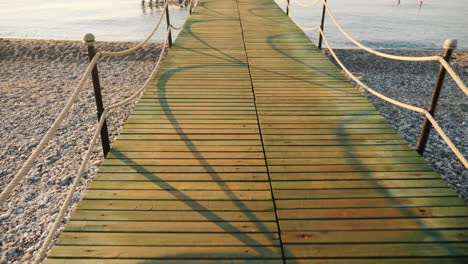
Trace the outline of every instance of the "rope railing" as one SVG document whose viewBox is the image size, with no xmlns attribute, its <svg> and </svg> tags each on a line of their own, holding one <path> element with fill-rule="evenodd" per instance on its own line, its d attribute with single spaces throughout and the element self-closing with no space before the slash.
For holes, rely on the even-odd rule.
<svg viewBox="0 0 468 264">
<path fill-rule="evenodd" d="M 69 113 L 83 88 L 87 80 L 97 65 L 98 60 L 103 57 L 110 56 L 120 56 L 127 55 L 136 51 L 148 43 L 159 27 L 163 18 L 168 15 L 168 8 L 169 0 L 166 0 L 163 11 L 160 16 L 154 28 L 146 38 L 140 43 L 131 48 L 116 52 L 98 52 L 94 55 L 81 78 L 77 86 L 73 91 L 67 102 L 52 125 L 49 129 L 26 161 L 5 188 L 0 195 L 0 204 L 4 203 L 30 170 L 39 156 L 45 149 L 63 121 Z M 157 61 L 150 75 L 142 86 L 129 97 L 111 105 L 105 108 L 99 119 L 98 123 L 96 124 L 93 136 L 90 142 L 85 156 L 82 161 L 78 171 L 55 220 L 46 237 L 45 241 L 40 248 L 34 259 L 33 263 L 37 264 L 41 263 L 50 247 L 60 225 L 71 203 L 73 195 L 90 160 L 91 155 L 100 133 L 108 117 L 108 115 L 112 110 L 132 102 L 140 98 L 146 87 L 156 73 L 162 61 L 167 48 L 170 34 L 171 25 L 169 23 L 165 37 L 164 42 Z M 192 9 L 192 0 L 185 0 L 182 4 L 189 2 Z M 93 38 L 90 43 L 94 42 L 94 36 L 87 34 L 85 38 L 90 36 Z M 184 27 L 185 23 L 180 28 Z"/>
<path fill-rule="evenodd" d="M 175 30 L 179 30 L 183 29 L 186 24 L 188 20 L 188 16 L 190 16 L 190 14 L 189 14 L 184 21 L 181 26 L 177 27 L 173 25 L 172 24 L 171 22 L 170 27 Z"/>
<path fill-rule="evenodd" d="M 322 19 L 322 25 L 308 28 L 303 27 L 295 20 L 291 18 L 296 25 L 303 30 L 306 31 L 319 30 L 320 38 L 324 40 L 332 56 L 348 76 L 371 94 L 385 101 L 400 107 L 406 109 L 423 114 L 428 122 L 431 124 L 455 155 L 466 168 L 468 168 L 468 161 L 445 133 L 433 116 L 435 108 L 429 110 L 403 103 L 394 99 L 388 97 L 372 89 L 357 78 L 342 62 L 335 53 L 323 31 L 323 23 L 324 13 Z M 375 50 L 364 45 L 353 38 L 348 34 L 338 22 L 335 16 L 328 5 L 326 0 L 317 0 L 307 6 L 312 6 L 322 2 L 325 10 L 329 15 L 335 25 L 346 38 L 359 47 L 368 52 L 384 58 L 403 61 L 415 61 L 419 62 L 426 61 L 438 61 L 443 68 L 453 79 L 459 88 L 468 96 L 468 89 L 456 72 L 452 68 L 447 60 L 451 57 L 449 55 L 447 59 L 441 56 L 423 56 L 419 57 L 409 56 L 399 56 L 385 53 Z M 422 153 L 425 146 L 425 140 L 422 147 L 420 145 L 422 137 L 427 138 L 429 132 L 426 131 L 421 133 L 420 139 L 418 143 L 418 152 Z M 448 40 L 445 45 L 447 50 L 454 49 L 456 46 L 456 40 Z M 437 105 L 437 98 L 433 97 L 431 105 L 435 102 Z M 445 72 L 441 75 L 445 77 Z M 290 4 L 288 0 L 288 8 Z M 443 82 L 443 77 L 441 81 Z"/>
<path fill-rule="evenodd" d="M 350 36 L 337 21 L 336 18 L 331 10 L 328 5 L 326 1 L 323 1 L 323 3 L 326 8 L 327 12 L 335 25 L 344 36 L 353 43 L 363 49 L 369 52 L 370 53 L 386 58 L 395 60 L 408 61 L 435 61 L 439 60 L 440 56 L 424 56 L 420 57 L 410 56 L 400 56 L 384 53 L 368 47 L 359 42 Z"/>
<path fill-rule="evenodd" d="M 78 171 L 62 205 L 61 209 L 56 217 L 52 226 L 50 229 L 45 241 L 42 245 L 39 251 L 35 257 L 33 264 L 37 264 L 41 263 L 51 245 L 51 243 L 59 227 L 72 200 L 74 191 L 75 191 L 82 178 L 82 176 L 91 157 L 92 151 L 94 150 L 93 146 L 94 146 L 99 136 L 99 134 L 104 123 L 107 118 L 108 111 L 109 110 L 105 109 L 103 114 L 96 127 L 92 138 L 88 147 L 88 149 Z"/>
<path fill-rule="evenodd" d="M 133 47 L 128 49 L 116 52 L 105 52 L 107 51 L 100 52 L 102 56 L 102 57 L 115 56 L 120 56 L 127 55 L 134 52 L 139 49 L 143 46 L 148 43 L 158 29 L 167 11 L 166 12 L 166 8 L 169 3 L 167 0 L 164 5 L 163 10 L 155 26 L 151 32 L 146 38 L 146 39 L 141 42 Z"/>
<path fill-rule="evenodd" d="M 311 3 L 304 3 L 298 0 L 293 1 L 299 6 L 304 7 L 310 7 L 314 6 L 322 1 L 323 0 L 317 0 Z M 287 4 L 290 8 L 291 5 L 290 2 L 287 2 Z"/>
<path fill-rule="evenodd" d="M 328 5 L 327 1 L 319 0 L 314 2 L 310 6 L 316 5 L 320 2 L 322 2 L 326 9 L 326 10 L 333 22 L 339 30 L 346 38 L 359 47 L 375 55 L 386 58 L 395 60 L 408 61 L 438 61 L 447 71 L 457 84 L 462 91 L 468 96 L 468 89 L 461 79 L 456 73 L 450 65 L 443 57 L 439 56 L 399 56 L 391 54 L 381 52 L 371 48 L 359 42 L 353 38 L 343 28 L 338 22 L 334 14 L 331 9 Z M 302 27 L 298 22 L 292 19 L 302 30 L 307 31 L 317 30 L 320 26 L 313 27 L 307 28 Z M 295 0 L 296 4 L 299 1 Z"/>
<path fill-rule="evenodd" d="M 156 64 L 152 72 L 140 89 L 135 92 L 134 94 L 120 102 L 115 103 L 107 107 L 110 110 L 112 110 L 122 106 L 126 104 L 130 103 L 136 99 L 138 99 L 141 95 L 150 81 L 152 80 L 152 78 L 155 74 L 159 68 L 161 61 L 162 63 L 163 55 L 167 47 L 168 37 L 169 33 L 166 33 L 165 41 Z"/>
<path fill-rule="evenodd" d="M 8 198 L 12 192 L 15 188 L 21 182 L 32 167 L 39 156 L 42 152 L 48 145 L 49 142 L 54 135 L 61 124 L 68 114 L 72 107 L 79 94 L 84 86 L 87 79 L 90 75 L 92 70 L 100 57 L 100 55 L 95 56 L 86 69 L 79 83 L 72 93 L 70 97 L 58 116 L 53 123 L 44 136 L 40 141 L 38 145 L 34 150 L 26 161 L 5 188 L 0 195 L 0 204 L 3 204 Z"/>
<path fill-rule="evenodd" d="M 71 203 L 73 194 L 77 187 L 81 179 L 87 164 L 88 164 L 93 150 L 103 125 L 111 110 L 115 109 L 131 102 L 140 97 L 142 92 L 145 90 L 146 86 L 152 79 L 152 78 L 159 68 L 161 62 L 166 48 L 169 34 L 166 34 L 165 41 L 157 62 L 152 72 L 140 89 L 131 96 L 117 103 L 115 103 L 105 108 L 101 118 L 95 128 L 93 136 L 88 146 L 88 149 L 82 162 L 78 172 L 76 175 L 71 187 L 68 192 L 66 197 L 54 222 L 54 223 L 48 232 L 46 239 L 35 258 L 34 264 L 39 264 L 45 256 L 58 229 L 63 218 Z"/>
<path fill-rule="evenodd" d="M 458 75 L 453 69 L 450 65 L 443 57 L 439 57 L 439 61 L 441 64 L 446 70 L 457 84 L 462 91 L 468 96 L 468 90 L 467 86 L 466 86 Z"/>
<path fill-rule="evenodd" d="M 452 142 L 433 117 L 427 110 L 414 106 L 400 102 L 394 99 L 388 97 L 372 89 L 357 78 L 341 61 L 337 56 L 333 49 L 330 45 L 327 38 L 323 32 L 323 31 L 319 29 L 320 34 L 322 34 L 324 40 L 329 50 L 333 57 L 348 76 L 366 90 L 377 97 L 385 101 L 406 109 L 424 114 L 430 121 L 431 123 L 442 138 L 447 144 L 454 153 L 460 160 L 467 169 L 468 167 L 468 163 L 466 159 Z"/>
</svg>

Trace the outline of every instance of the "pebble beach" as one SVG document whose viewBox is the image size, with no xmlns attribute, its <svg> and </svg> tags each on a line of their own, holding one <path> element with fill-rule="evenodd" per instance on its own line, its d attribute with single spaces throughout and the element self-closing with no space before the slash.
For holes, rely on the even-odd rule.
<svg viewBox="0 0 468 264">
<path fill-rule="evenodd" d="M 1 102 L 0 163 L 0 191 L 8 184 L 51 125 L 78 82 L 87 65 L 86 46 L 80 41 L 69 41 L 0 39 L 0 98 Z M 96 116 L 92 84 L 88 81 L 72 111 L 25 179 L 11 196 L 7 203 L 0 205 L 0 264 L 13 263 L 30 263 L 44 239 L 75 176 L 92 134 L 96 120 Z M 426 107 L 430 99 L 439 67 L 437 62 L 418 63 L 393 61 L 376 57 L 361 50 L 338 50 L 337 54 L 350 69 L 366 84 L 389 97 L 420 107 Z M 113 57 L 101 59 L 98 64 L 105 106 L 121 100 L 134 93 L 148 78 L 159 55 L 162 45 L 155 43 L 150 43 L 136 53 L 125 57 Z M 468 153 L 467 137 L 468 125 L 468 105 L 465 95 L 449 77 L 443 90 L 436 117 L 448 135 L 466 157 Z M 433 132 L 429 140 L 424 157 L 450 187 L 456 191 L 461 198 L 468 202 L 468 172 L 452 153 L 445 143 Z M 364 92 L 390 123 L 411 145 L 415 146 L 423 119 L 420 115 L 388 104 Z M 73 196 L 73 209 L 80 200 L 98 168 L 96 164 L 102 159 L 101 147 L 97 144 L 80 186 Z M 112 112 L 108 123 L 112 141 L 117 136 L 133 105 L 129 104 Z M 453 64 L 455 70 L 468 84 L 468 52 L 456 51 Z M 97 50 L 116 51 L 132 47 L 137 43 L 125 42 L 97 42 Z M 430 51 L 384 50 L 389 53 L 403 55 L 424 56 L 441 53 Z"/>
<path fill-rule="evenodd" d="M 1 104 L 0 113 L 2 117 L 0 129 L 0 191 L 4 188 L 26 160 L 34 148 L 53 122 L 75 87 L 88 64 L 86 46 L 80 41 L 31 40 L 3 39 L 0 43 L 0 96 Z M 29 173 L 12 195 L 8 202 L 0 206 L 0 263 L 29 263 L 45 238 L 46 232 L 52 223 L 80 165 L 81 159 L 85 154 L 97 119 L 92 84 L 88 81 L 71 112 Z M 159 55 L 162 45 L 150 43 L 136 53 L 123 57 L 110 57 L 101 59 L 98 65 L 105 106 L 131 96 L 148 78 Z M 94 147 L 93 155 L 79 188 L 73 195 L 74 207 L 80 199 L 98 166 L 90 165 L 102 159 L 100 143 Z M 111 112 L 108 123 L 111 140 L 116 138 L 132 107 L 130 104 Z M 98 50 L 117 51 L 132 47 L 138 43 L 118 42 L 100 42 L 95 45 Z"/>
</svg>

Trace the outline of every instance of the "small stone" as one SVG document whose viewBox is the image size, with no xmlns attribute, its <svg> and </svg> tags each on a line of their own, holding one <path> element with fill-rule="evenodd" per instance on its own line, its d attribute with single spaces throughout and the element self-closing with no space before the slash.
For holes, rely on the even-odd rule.
<svg viewBox="0 0 468 264">
<path fill-rule="evenodd" d="M 6 220 L 7 219 L 11 216 L 12 212 L 11 208 L 10 210 L 9 210 L 5 213 L 1 215 L 0 216 L 0 221 Z"/>
<path fill-rule="evenodd" d="M 23 256 L 21 260 L 24 261 L 28 260 L 32 258 L 32 254 L 31 253 L 27 253 L 24 255 Z"/>
<path fill-rule="evenodd" d="M 29 248 L 24 252 L 32 254 L 32 251 L 33 253 L 35 249 L 33 245 L 32 247 Z"/>
<path fill-rule="evenodd" d="M 75 202 L 79 200 L 81 196 L 82 195 L 78 192 L 75 192 L 72 197 L 72 200 Z"/>
<path fill-rule="evenodd" d="M 8 251 L 7 249 L 7 253 L 11 258 L 11 256 L 15 256 L 18 251 L 18 247 L 14 247 L 10 248 Z"/>
</svg>

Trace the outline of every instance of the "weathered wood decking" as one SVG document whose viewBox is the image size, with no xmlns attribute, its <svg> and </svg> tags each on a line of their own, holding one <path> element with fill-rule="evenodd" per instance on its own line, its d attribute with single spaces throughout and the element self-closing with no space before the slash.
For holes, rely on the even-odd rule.
<svg viewBox="0 0 468 264">
<path fill-rule="evenodd" d="M 108 157 L 48 258 L 47 264 L 226 263 L 287 264 L 468 263 L 468 210 L 454 193 L 410 146 L 391 127 L 366 99 L 308 39 L 271 0 L 200 0 L 197 8 L 127 123 Z"/>
</svg>

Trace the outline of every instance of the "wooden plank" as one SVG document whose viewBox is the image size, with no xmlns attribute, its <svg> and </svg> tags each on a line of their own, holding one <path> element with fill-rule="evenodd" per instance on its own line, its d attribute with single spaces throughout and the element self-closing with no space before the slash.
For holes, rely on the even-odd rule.
<svg viewBox="0 0 468 264">
<path fill-rule="evenodd" d="M 159 145 L 154 143 L 149 146 L 143 143 L 133 142 L 132 141 L 132 145 L 121 143 L 117 140 L 112 146 L 111 152 L 121 154 L 126 151 L 152 152 L 156 151 L 167 152 L 180 152 L 182 151 L 194 153 L 207 152 L 220 152 L 218 151 L 233 152 L 237 151 L 244 152 L 258 152 L 262 150 L 262 147 L 259 145 L 251 145 L 241 146 L 237 145 L 233 146 L 230 145 L 226 146 L 219 146 L 221 145 L 213 146 L 198 146 L 194 149 L 190 144 L 180 145 Z"/>
<path fill-rule="evenodd" d="M 56 244 L 59 245 L 81 245 L 104 246 L 120 245 L 133 246 L 157 246 L 162 244 L 168 246 L 184 246 L 188 245 L 209 246 L 237 246 L 256 245 L 275 246 L 279 245 L 278 234 L 260 234 L 252 233 L 248 234 L 226 233 L 111 233 L 89 232 L 64 232 L 60 237 Z M 243 236 L 248 237 L 248 240 L 243 238 Z"/>
<path fill-rule="evenodd" d="M 395 197 L 446 197 L 455 196 L 454 191 L 448 188 L 407 188 L 403 189 L 395 188 L 379 188 L 374 189 L 344 189 L 298 190 L 290 191 L 292 190 L 274 190 L 275 199 L 312 199 L 335 198 L 384 198 L 391 199 Z"/>
<path fill-rule="evenodd" d="M 446 188 L 446 183 L 439 179 L 413 180 L 408 179 L 402 180 L 388 180 L 366 179 L 349 181 L 337 180 L 334 179 L 329 181 L 276 181 L 272 182 L 272 185 L 275 190 L 306 190 L 329 189 L 360 189 L 397 188 Z"/>
<path fill-rule="evenodd" d="M 450 242 L 468 242 L 468 230 L 432 230 L 428 231 L 412 230 L 387 231 L 371 231 L 367 230 L 365 231 L 338 231 L 316 232 L 282 232 L 282 242 L 288 244 L 304 244 L 345 243 L 405 243 Z"/>
<path fill-rule="evenodd" d="M 259 259 L 263 258 L 272 259 L 281 257 L 281 251 L 279 247 L 271 246 L 247 247 L 249 246 L 229 247 L 224 246 L 214 247 L 204 247 L 200 246 L 186 247 L 143 246 L 59 246 L 55 246 L 49 254 L 49 257 L 56 258 L 61 258 L 65 257 L 72 258 L 124 258 L 122 259 L 135 258 L 141 259 L 150 258 L 158 258 L 172 261 L 172 259 Z"/>
<path fill-rule="evenodd" d="M 426 164 L 367 164 L 357 161 L 353 164 L 343 164 L 327 165 L 329 164 L 321 165 L 276 165 L 269 166 L 271 173 L 297 172 L 352 172 L 375 171 L 429 171 L 433 170 Z"/>
<path fill-rule="evenodd" d="M 78 209 L 87 210 L 126 210 L 163 211 L 167 210 L 188 211 L 193 210 L 189 203 L 185 203 L 184 201 L 150 200 L 90 200 L 84 199 L 79 204 Z M 246 212 L 253 211 L 273 211 L 273 204 L 269 201 L 244 201 L 240 202 L 236 201 L 197 201 L 198 206 L 210 211 L 242 211 Z"/>
<path fill-rule="evenodd" d="M 215 212 L 207 211 L 195 201 L 193 202 L 186 202 L 194 209 L 191 211 L 112 211 L 90 210 L 76 210 L 74 215 L 71 218 L 71 220 L 87 221 L 164 221 L 179 221 L 183 218 L 182 222 L 209 221 L 225 222 L 234 221 L 246 222 L 247 221 L 257 222 L 264 221 L 275 221 L 275 216 L 273 212 L 267 212 L 263 211 L 246 214 L 242 212 L 231 212 L 217 211 Z"/>
<path fill-rule="evenodd" d="M 338 208 L 342 209 L 351 208 L 397 208 L 416 207 L 420 206 L 424 207 L 439 206 L 462 206 L 464 205 L 463 201 L 454 195 L 451 197 L 403 197 L 381 198 L 361 198 L 333 199 L 335 198 L 307 200 L 309 199 L 281 200 L 276 200 L 276 205 L 278 210 L 285 209 L 307 209 L 330 208 Z"/>
<path fill-rule="evenodd" d="M 193 159 L 208 159 L 206 160 L 215 159 L 243 159 L 241 160 L 250 159 L 264 159 L 263 152 L 218 152 L 189 152 L 165 151 L 131 152 L 117 152 L 111 151 L 106 158 L 110 160 L 111 159 L 118 159 L 122 160 L 127 159 L 167 159 L 178 159 L 180 160 L 192 158 Z"/>
<path fill-rule="evenodd" d="M 296 145 L 292 146 L 284 145 L 264 145 L 267 155 L 271 152 L 308 152 L 313 151 L 334 152 L 339 151 L 343 152 L 344 150 L 348 153 L 358 152 L 371 151 L 392 151 L 413 150 L 408 144 L 394 145 L 386 145 L 382 144 L 374 145 L 330 145 L 323 146 L 316 144 L 318 145 L 312 145 L 304 146 Z M 349 147 L 342 147 L 347 146 Z"/>
<path fill-rule="evenodd" d="M 114 258 L 108 259 L 91 259 L 89 258 L 83 259 L 55 258 L 49 258 L 43 263 L 48 264 L 140 264 L 144 263 L 151 264 L 167 264 L 169 260 L 165 259 L 144 259 L 140 258 L 136 259 L 118 259 Z M 199 260 L 193 259 L 179 260 L 175 259 L 171 259 L 170 262 L 172 264 L 221 264 L 225 263 L 234 264 L 283 264 L 283 260 L 281 259 L 274 260 L 270 259 L 263 259 L 259 260 L 251 259 L 228 259 L 224 260 L 220 259 L 211 260 L 207 259 Z"/>
<path fill-rule="evenodd" d="M 468 226 L 468 217 L 454 217 L 452 218 L 422 218 L 412 219 L 404 218 L 382 219 L 354 219 L 338 220 L 334 219 L 314 220 L 286 220 L 280 221 L 280 227 L 282 231 L 315 231 L 338 230 L 402 230 L 406 229 L 415 230 L 438 229 L 466 229 Z"/>
<path fill-rule="evenodd" d="M 278 218 L 281 219 L 350 219 L 389 218 L 396 218 L 400 217 L 405 218 L 432 217 L 449 217 L 468 216 L 468 209 L 464 206 L 457 207 L 424 207 L 402 208 L 381 208 L 377 210 L 374 208 L 350 208 L 330 209 L 331 208 L 324 209 L 304 209 L 278 210 Z"/>
<path fill-rule="evenodd" d="M 349 259 L 351 258 L 341 259 L 287 259 L 285 264 L 373 264 L 377 263 L 388 264 L 399 264 L 403 263 L 408 264 L 462 264 L 468 262 L 468 258 L 462 258 L 452 257 L 454 258 L 446 257 L 442 257 L 435 258 L 422 256 L 424 257 L 412 258 L 405 258 L 401 257 L 395 258 L 357 258 Z"/>
<path fill-rule="evenodd" d="M 103 166 L 124 166 L 129 164 L 130 162 L 135 165 L 144 166 L 153 166 L 160 165 L 158 166 L 180 165 L 186 166 L 201 165 L 206 166 L 210 165 L 215 166 L 239 166 L 244 165 L 261 166 L 265 165 L 264 159 L 209 159 L 205 158 L 201 155 L 198 157 L 193 157 L 190 159 L 180 159 L 160 158 L 156 160 L 154 159 L 142 159 L 138 158 L 134 159 L 112 159 L 106 160 L 103 164 Z"/>
<path fill-rule="evenodd" d="M 111 190 L 177 190 L 181 191 L 190 190 L 227 190 L 231 191 L 238 190 L 270 190 L 270 186 L 267 181 L 261 182 L 170 182 L 164 181 L 151 183 L 146 181 L 127 181 L 123 184 L 122 181 L 95 181 L 90 185 L 89 189 L 102 190 L 108 189 Z"/>
<path fill-rule="evenodd" d="M 420 157 L 403 157 L 399 158 L 395 157 L 377 158 L 366 158 L 354 157 L 350 154 L 348 157 L 344 157 L 340 159 L 334 158 L 301 158 L 299 157 L 291 159 L 287 159 L 281 158 L 277 159 L 273 158 L 269 158 L 268 161 L 269 165 L 273 166 L 292 165 L 324 165 L 335 164 L 333 165 L 342 164 L 364 164 L 368 165 L 373 164 L 426 164 L 426 161 Z"/>
<path fill-rule="evenodd" d="M 197 166 L 179 166 L 175 165 L 171 166 L 152 166 L 148 165 L 144 166 L 139 166 L 138 164 L 130 162 L 129 160 L 129 164 L 125 166 L 101 166 L 100 171 L 105 172 L 134 173 L 134 172 L 143 173 L 190 173 L 194 172 L 197 173 L 201 173 L 206 172 L 216 174 L 214 173 L 235 172 L 266 172 L 265 166 L 214 166 L 201 164 Z"/>
<path fill-rule="evenodd" d="M 271 179 L 275 181 L 282 181 L 286 180 L 290 181 L 301 180 L 309 180 L 311 181 L 320 180 L 368 180 L 401 179 L 440 179 L 439 175 L 432 171 L 418 171 L 414 172 L 408 171 L 359 171 L 355 172 L 297 172 L 271 173 Z"/>
<path fill-rule="evenodd" d="M 170 182 L 179 181 L 217 181 L 263 181 L 268 180 L 267 172 L 245 172 L 241 173 L 235 172 L 220 172 L 204 171 L 206 172 L 194 173 L 158 173 L 156 174 L 148 172 L 133 173 L 113 172 L 108 173 L 100 172 L 95 176 L 94 180 L 97 181 L 105 180 L 120 181 L 172 181 Z"/>
<path fill-rule="evenodd" d="M 380 151 L 354 151 L 350 152 L 328 151 L 307 151 L 299 152 L 289 151 L 291 152 L 286 151 L 268 152 L 269 159 L 289 159 L 312 158 L 332 158 L 336 159 L 357 158 L 359 159 L 364 158 L 392 158 L 396 157 L 401 158 L 417 158 L 422 159 L 416 152 L 408 150 L 404 151 L 399 150 L 391 151 Z"/>
<path fill-rule="evenodd" d="M 287 257 L 302 258 L 306 257 L 325 258 L 351 258 L 355 256 L 378 257 L 445 257 L 450 256 L 467 257 L 468 253 L 468 243 L 388 243 L 384 244 L 374 244 L 370 248 L 368 244 L 336 244 L 334 248 L 326 244 L 318 245 L 313 244 L 299 245 L 288 245 L 286 251 Z M 336 251 L 336 247 L 341 249 Z"/>
<path fill-rule="evenodd" d="M 253 128 L 229 129 L 218 129 L 214 128 L 196 129 L 185 128 L 181 129 L 173 128 L 166 129 L 158 128 L 134 128 L 132 129 L 123 129 L 121 134 L 174 134 L 195 135 L 202 135 L 206 134 L 211 135 L 222 134 L 220 135 L 233 134 L 258 134 L 258 129 Z"/>
<path fill-rule="evenodd" d="M 269 191 L 244 191 L 240 190 L 236 191 L 234 195 L 226 191 L 189 191 L 167 190 L 93 190 L 89 190 L 86 194 L 85 199 L 130 199 L 151 200 L 155 199 L 164 200 L 182 200 L 186 201 L 193 200 L 270 200 L 271 196 Z M 160 183 L 164 185 L 169 185 L 166 183 Z"/>
<path fill-rule="evenodd" d="M 170 141 L 163 141 L 165 140 L 158 141 L 152 140 L 154 141 L 137 141 L 137 140 L 129 142 L 130 141 L 120 140 L 119 142 L 115 142 L 115 148 L 119 148 L 121 149 L 128 145 L 135 147 L 149 148 L 163 146 L 224 146 L 256 146 L 256 145 L 260 146 L 262 144 L 257 140 L 194 140 L 186 139 L 188 140 Z"/>
<path fill-rule="evenodd" d="M 249 221 L 229 221 L 231 222 L 221 221 L 216 222 L 202 221 L 193 222 L 187 221 L 134 221 L 104 221 L 72 220 L 67 223 L 65 230 L 67 232 L 103 232 L 105 235 L 108 232 L 145 233 L 178 232 L 197 233 L 277 233 L 277 226 L 276 222 L 270 221 L 255 222 Z"/>
</svg>

